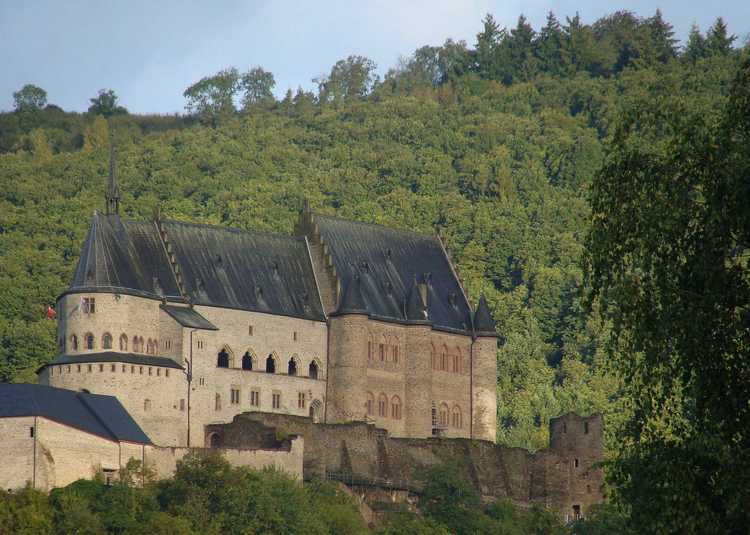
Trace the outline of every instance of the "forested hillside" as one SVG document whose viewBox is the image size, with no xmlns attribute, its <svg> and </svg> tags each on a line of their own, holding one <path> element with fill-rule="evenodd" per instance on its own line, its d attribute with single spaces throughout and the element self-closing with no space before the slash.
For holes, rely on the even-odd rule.
<svg viewBox="0 0 750 535">
<path fill-rule="evenodd" d="M 618 418 L 618 384 L 603 366 L 603 347 L 609 327 L 583 309 L 581 255 L 591 219 L 587 191 L 604 158 L 604 144 L 622 112 L 668 94 L 709 112 L 721 107 L 740 54 L 721 19 L 703 36 L 696 27 L 683 47 L 678 47 L 669 24 L 658 14 L 644 19 L 623 11 L 586 25 L 577 17 L 560 23 L 551 15 L 545 27 L 535 30 L 521 17 L 516 28 L 505 31 L 488 15 L 474 44 L 448 41 L 441 47 L 421 47 L 379 80 L 371 61 L 355 55 L 339 62 L 319 82 L 317 95 L 300 90 L 280 100 L 273 98 L 273 74 L 258 68 L 242 73 L 230 68 L 198 81 L 185 92 L 188 113 L 184 116 L 134 116 L 118 104 L 115 93 L 100 92 L 87 114 L 68 113 L 46 102 L 46 96 L 28 85 L 16 95 L 16 110 L 0 117 L 0 380 L 34 381 L 34 370 L 55 355 L 55 325 L 44 312 L 69 282 L 92 212 L 102 209 L 111 142 L 117 145 L 117 171 L 124 215 L 146 220 L 158 206 L 166 218 L 290 233 L 304 198 L 319 212 L 426 232 L 441 232 L 471 298 L 486 294 L 503 340 L 498 353 L 499 441 L 534 449 L 546 446 L 548 418 L 570 410 L 586 413 L 601 411 Z"/>
</svg>

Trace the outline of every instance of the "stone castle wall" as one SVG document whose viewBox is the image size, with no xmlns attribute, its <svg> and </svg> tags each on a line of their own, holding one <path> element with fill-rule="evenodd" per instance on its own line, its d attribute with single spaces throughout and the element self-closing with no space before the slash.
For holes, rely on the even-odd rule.
<svg viewBox="0 0 750 535">
<path fill-rule="evenodd" d="M 418 494 L 423 486 L 426 469 L 440 463 L 459 463 L 467 478 L 486 499 L 508 498 L 519 504 L 538 503 L 558 510 L 562 516 L 573 516 L 576 505 L 584 515 L 591 505 L 602 501 L 602 473 L 595 463 L 601 460 L 602 421 L 599 415 L 584 418 L 569 414 L 551 422 L 552 439 L 550 448 L 534 453 L 521 449 L 498 446 L 488 441 L 438 438 L 420 439 L 391 437 L 387 431 L 362 422 L 335 424 L 313 424 L 310 419 L 278 414 L 247 413 L 237 417 L 229 424 L 210 426 L 209 431 L 220 436 L 222 445 L 229 447 L 263 447 L 273 443 L 273 438 L 257 430 L 272 426 L 282 436 L 288 433 L 301 435 L 305 440 L 304 473 L 306 479 L 330 477 L 389 490 L 402 489 Z M 588 432 L 583 440 L 577 440 L 587 424 Z M 562 433 L 562 423 L 566 426 L 566 433 Z"/>
</svg>

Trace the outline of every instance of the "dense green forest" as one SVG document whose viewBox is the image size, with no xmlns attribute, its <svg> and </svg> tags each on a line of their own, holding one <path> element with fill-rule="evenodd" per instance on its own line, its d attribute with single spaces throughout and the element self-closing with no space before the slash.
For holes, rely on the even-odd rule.
<svg viewBox="0 0 750 535">
<path fill-rule="evenodd" d="M 69 113 L 47 102 L 45 90 L 28 85 L 15 94 L 16 111 L 0 114 L 0 380 L 34 381 L 34 370 L 55 355 L 55 326 L 43 313 L 69 282 L 92 212 L 102 208 L 110 145 L 115 142 L 123 212 L 132 218 L 149 219 L 158 206 L 168 218 L 290 233 L 304 198 L 318 211 L 366 221 L 442 234 L 471 298 L 487 295 L 502 337 L 498 355 L 498 442 L 533 449 L 547 446 L 549 418 L 571 410 L 586 414 L 599 410 L 607 416 L 608 448 L 614 456 L 626 439 L 621 432 L 643 408 L 633 401 L 633 380 L 644 380 L 613 358 L 613 347 L 629 358 L 649 348 L 644 344 L 621 348 L 626 331 L 615 311 L 623 293 L 607 293 L 612 282 L 600 271 L 596 295 L 587 295 L 582 259 L 587 245 L 600 255 L 589 258 L 589 268 L 615 263 L 601 251 L 615 250 L 627 234 L 606 234 L 592 223 L 592 186 L 599 203 L 595 217 L 617 213 L 619 180 L 649 158 L 628 160 L 630 167 L 613 163 L 634 130 L 649 144 L 687 159 L 699 145 L 681 146 L 672 116 L 700 117 L 693 130 L 701 133 L 720 124 L 740 62 L 747 54 L 720 18 L 704 33 L 695 27 L 680 47 L 668 22 L 658 13 L 646 18 L 622 11 L 588 24 L 577 16 L 560 22 L 551 13 L 544 27 L 534 30 L 522 16 L 514 28 L 504 30 L 488 14 L 473 45 L 447 40 L 442 46 L 418 48 L 380 79 L 371 60 L 353 55 L 336 63 L 327 75 L 316 79 L 318 92 L 289 91 L 283 99 L 275 99 L 273 74 L 258 67 L 244 73 L 228 67 L 187 87 L 185 116 L 142 116 L 129 114 L 112 90 L 99 91 L 87 113 Z M 639 223 L 638 232 L 658 226 L 660 214 L 624 213 Z M 683 202 L 668 187 L 646 191 L 660 196 L 662 209 Z M 607 203 L 601 202 L 604 183 L 608 185 Z M 657 174 L 667 169 L 654 165 L 648 171 Z M 659 368 L 662 378 L 676 370 Z M 651 207 L 649 194 L 638 200 Z M 656 319 L 647 315 L 638 326 Z M 642 305 L 659 308 L 663 302 Z"/>
</svg>

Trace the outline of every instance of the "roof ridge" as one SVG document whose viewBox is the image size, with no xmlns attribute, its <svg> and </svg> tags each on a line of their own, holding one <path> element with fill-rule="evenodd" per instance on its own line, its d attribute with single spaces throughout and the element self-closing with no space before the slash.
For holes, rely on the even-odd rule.
<svg viewBox="0 0 750 535">
<path fill-rule="evenodd" d="M 203 223 L 192 222 L 169 219 L 162 219 L 162 223 L 171 223 L 183 226 L 199 227 L 223 231 L 227 231 L 255 235 L 261 235 L 282 238 L 290 238 L 297 242 L 302 242 L 303 237 L 292 234 L 263 230 L 245 229 L 237 227 L 226 226 Z M 130 221 L 139 221 L 137 220 L 127 220 Z"/>
<path fill-rule="evenodd" d="M 311 212 L 313 218 L 320 217 L 366 226 L 379 228 L 394 232 L 400 232 L 414 235 L 426 238 L 433 239 L 437 238 L 435 234 L 425 233 L 410 229 L 397 228 L 377 223 L 364 222 L 359 220 L 349 219 L 343 217 L 319 213 L 320 212 Z"/>
</svg>

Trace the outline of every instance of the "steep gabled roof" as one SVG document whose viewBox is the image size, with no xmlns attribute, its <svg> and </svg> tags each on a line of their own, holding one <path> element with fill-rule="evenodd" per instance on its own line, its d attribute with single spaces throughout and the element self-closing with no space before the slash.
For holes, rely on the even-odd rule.
<svg viewBox="0 0 750 535">
<path fill-rule="evenodd" d="M 325 320 L 305 239 L 299 237 L 169 221 L 163 221 L 162 225 L 182 276 L 183 286 L 188 298 L 195 304 L 264 312 L 321 321 Z"/>
<path fill-rule="evenodd" d="M 322 240 L 328 247 L 335 269 L 343 288 L 347 288 L 355 277 L 359 276 L 361 291 L 368 314 L 372 317 L 388 320 L 407 321 L 405 307 L 414 278 L 426 284 L 427 301 L 426 306 L 428 318 L 435 328 L 464 333 L 471 333 L 471 310 L 438 237 L 315 214 L 313 220 Z"/>
<path fill-rule="evenodd" d="M 325 317 L 318 293 L 305 238 L 169 221 L 160 222 L 174 257 L 174 267 L 168 256 L 157 224 L 121 219 L 117 214 L 105 215 L 96 213 L 93 218 L 69 292 L 99 291 L 132 293 L 149 297 L 183 301 L 187 299 L 197 304 L 246 310 L 324 321 Z M 188 318 L 185 312 L 171 310 L 167 313 L 179 315 L 178 321 L 196 322 L 208 329 L 214 327 L 208 322 L 201 322 L 195 317 Z M 175 265 L 182 279 L 182 292 L 175 278 Z"/>
<path fill-rule="evenodd" d="M 46 418 L 110 440 L 152 444 L 147 436 L 115 397 L 91 394 L 33 384 L 18 384 L 0 383 L 0 417 L 18 417 L 37 416 Z"/>
<path fill-rule="evenodd" d="M 151 223 L 122 220 L 117 214 L 107 215 L 95 213 L 92 220 L 69 291 L 102 289 L 123 290 L 154 297 L 165 296 L 180 296 L 179 291 L 155 225 Z"/>
</svg>

